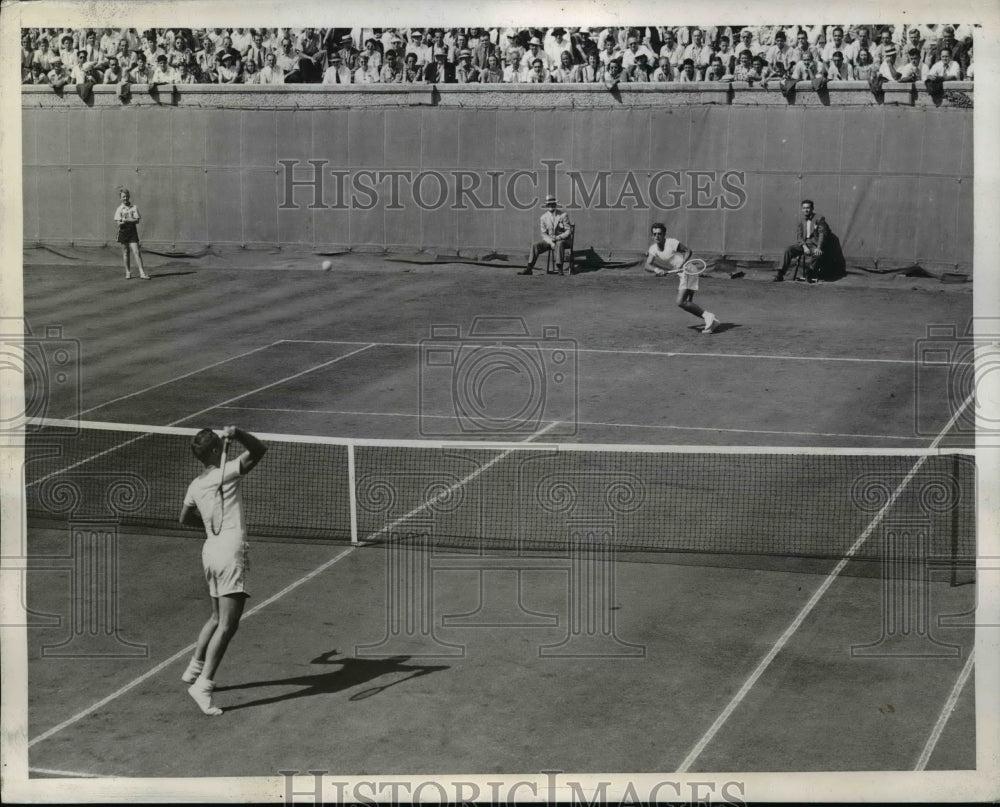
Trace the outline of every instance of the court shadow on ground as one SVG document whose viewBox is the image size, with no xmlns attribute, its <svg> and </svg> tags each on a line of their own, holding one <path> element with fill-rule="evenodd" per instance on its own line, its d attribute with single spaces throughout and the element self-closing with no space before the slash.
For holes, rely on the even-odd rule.
<svg viewBox="0 0 1000 807">
<path fill-rule="evenodd" d="M 738 323 L 730 323 L 719 321 L 712 333 L 713 336 L 735 328 L 744 327 Z M 688 326 L 688 329 L 697 332 L 703 332 L 704 324 Z"/>
<path fill-rule="evenodd" d="M 197 272 L 193 270 L 187 270 L 183 271 L 163 272 L 156 272 L 150 274 L 151 279 L 156 279 L 177 276 L 196 274 Z"/>
<path fill-rule="evenodd" d="M 607 269 L 630 268 L 640 264 L 642 260 L 616 261 L 603 258 L 591 247 L 584 250 L 574 250 L 573 261 L 573 274 L 579 274 Z"/>
<path fill-rule="evenodd" d="M 410 656 L 397 656 L 380 659 L 360 659 L 346 656 L 338 658 L 337 650 L 332 650 L 312 660 L 311 664 L 338 665 L 338 669 L 313 675 L 299 676 L 241 683 L 216 688 L 216 692 L 272 687 L 300 686 L 298 690 L 227 706 L 226 711 L 265 705 L 283 701 L 343 691 L 390 674 L 405 674 L 404 676 L 361 691 L 351 696 L 350 700 L 361 700 L 379 694 L 389 688 L 409 680 L 450 668 L 446 665 L 432 665 L 406 664 Z"/>
</svg>

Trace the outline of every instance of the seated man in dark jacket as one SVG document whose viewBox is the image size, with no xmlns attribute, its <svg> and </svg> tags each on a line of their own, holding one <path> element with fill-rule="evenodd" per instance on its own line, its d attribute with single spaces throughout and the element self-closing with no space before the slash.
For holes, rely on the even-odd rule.
<svg viewBox="0 0 1000 807">
<path fill-rule="evenodd" d="M 818 279 L 833 279 L 844 275 L 844 259 L 841 252 L 839 240 L 832 232 L 824 217 L 815 215 L 813 200 L 802 200 L 802 216 L 797 224 L 797 242 L 785 249 L 781 264 L 778 269 L 775 281 L 783 281 L 788 268 L 797 258 L 802 257 L 804 265 L 804 279 L 811 284 Z"/>
</svg>

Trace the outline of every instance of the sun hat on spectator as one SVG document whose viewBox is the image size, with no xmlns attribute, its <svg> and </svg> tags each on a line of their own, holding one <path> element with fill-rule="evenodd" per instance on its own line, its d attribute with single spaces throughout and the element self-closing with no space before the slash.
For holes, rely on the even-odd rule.
<svg viewBox="0 0 1000 807">
<path fill-rule="evenodd" d="M 339 62 L 343 60 L 339 53 L 335 52 L 330 54 L 329 58 L 332 63 L 334 61 Z"/>
<path fill-rule="evenodd" d="M 558 204 L 556 197 L 550 195 L 545 198 L 545 206 L 557 206 Z"/>
<path fill-rule="evenodd" d="M 542 42 L 536 35 L 529 40 L 529 46 L 538 45 L 536 46 L 542 47 Z"/>
<path fill-rule="evenodd" d="M 444 49 L 440 48 L 436 48 L 433 52 L 434 58 L 447 58 L 447 53 Z"/>
<path fill-rule="evenodd" d="M 460 51 L 459 56 L 461 58 L 470 58 L 471 60 L 472 55 L 470 49 L 464 49 Z"/>
<path fill-rule="evenodd" d="M 340 40 L 342 44 L 348 44 L 353 42 L 353 37 L 350 35 L 343 35 Z"/>
<path fill-rule="evenodd" d="M 55 65 L 60 65 L 63 63 L 62 60 L 58 55 L 50 59 L 50 64 Z"/>
</svg>

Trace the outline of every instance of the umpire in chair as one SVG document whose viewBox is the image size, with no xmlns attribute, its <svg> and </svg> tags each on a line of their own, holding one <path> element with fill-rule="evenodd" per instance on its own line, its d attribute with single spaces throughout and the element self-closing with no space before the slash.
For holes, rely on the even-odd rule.
<svg viewBox="0 0 1000 807">
<path fill-rule="evenodd" d="M 567 252 L 569 256 L 569 273 L 572 274 L 572 253 L 574 226 L 565 212 L 560 211 L 555 197 L 549 195 L 545 201 L 546 210 L 540 218 L 541 240 L 532 244 L 528 264 L 518 275 L 532 275 L 536 261 L 541 253 L 547 253 L 554 254 L 558 274 L 563 275 Z"/>
<path fill-rule="evenodd" d="M 804 280 L 809 283 L 814 283 L 821 278 L 832 279 L 843 275 L 844 267 L 844 260 L 841 252 L 839 240 L 832 232 L 824 217 L 815 214 L 813 201 L 806 199 L 801 202 L 802 215 L 797 224 L 797 243 L 786 248 L 780 266 L 774 279 L 777 282 L 783 281 L 786 273 L 793 262 L 801 262 L 804 270 Z M 792 279 L 798 280 L 798 263 Z"/>
</svg>

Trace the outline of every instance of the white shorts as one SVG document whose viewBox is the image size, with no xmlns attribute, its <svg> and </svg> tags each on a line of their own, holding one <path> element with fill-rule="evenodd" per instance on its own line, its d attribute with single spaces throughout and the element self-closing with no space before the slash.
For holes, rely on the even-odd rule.
<svg viewBox="0 0 1000 807">
<path fill-rule="evenodd" d="M 679 290 L 684 291 L 684 290 L 695 291 L 699 291 L 699 285 L 700 275 L 691 275 L 684 272 L 679 273 Z"/>
<path fill-rule="evenodd" d="M 249 595 L 247 575 L 249 569 L 248 544 L 242 541 L 238 542 L 206 540 L 203 546 L 202 557 L 205 578 L 209 588 L 209 595 L 213 598 L 235 594 Z"/>
</svg>

